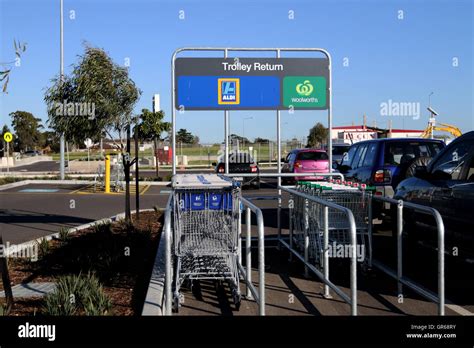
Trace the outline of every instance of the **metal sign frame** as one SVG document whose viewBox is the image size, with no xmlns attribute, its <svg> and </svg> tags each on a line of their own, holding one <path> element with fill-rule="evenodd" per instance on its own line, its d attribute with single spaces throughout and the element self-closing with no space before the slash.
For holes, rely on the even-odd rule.
<svg viewBox="0 0 474 348">
<path fill-rule="evenodd" d="M 329 173 L 332 173 L 332 140 L 331 136 L 332 130 L 332 86 L 331 57 L 329 52 L 321 48 L 235 48 L 213 47 L 184 47 L 175 50 L 172 56 L 171 69 L 172 74 L 171 79 L 171 94 L 172 116 L 172 174 L 176 175 L 176 116 L 175 101 L 176 97 L 175 74 L 175 61 L 179 53 L 189 51 L 213 51 L 217 52 L 221 51 L 225 54 L 223 58 L 228 58 L 228 52 L 276 52 L 276 58 L 281 58 L 281 52 L 318 52 L 324 54 L 328 61 L 328 103 L 327 107 L 328 115 L 328 141 Z M 277 122 L 277 161 L 278 171 L 275 173 L 278 179 L 278 186 L 281 186 L 281 110 L 276 110 Z M 224 110 L 225 146 L 225 174 L 229 174 L 229 127 L 229 110 Z M 279 206 L 281 206 L 281 198 L 279 200 Z M 279 190 L 279 196 L 281 197 L 281 190 Z"/>
</svg>

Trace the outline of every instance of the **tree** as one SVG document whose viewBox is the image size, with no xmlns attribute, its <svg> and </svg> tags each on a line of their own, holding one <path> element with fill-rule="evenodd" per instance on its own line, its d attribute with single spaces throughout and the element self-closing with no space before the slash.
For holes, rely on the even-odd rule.
<svg viewBox="0 0 474 348">
<path fill-rule="evenodd" d="M 257 137 L 256 139 L 255 137 L 254 143 L 257 144 L 268 144 L 270 140 L 265 138 Z"/>
<path fill-rule="evenodd" d="M 45 131 L 40 134 L 40 142 L 42 149 L 46 151 L 47 152 L 59 152 L 60 148 L 60 137 L 58 133 L 53 131 Z"/>
<path fill-rule="evenodd" d="M 36 146 L 40 146 L 40 139 L 41 135 L 39 130 L 43 128 L 41 124 L 41 119 L 34 117 L 34 115 L 28 112 L 24 111 L 16 111 L 9 114 L 12 119 L 12 125 L 16 136 L 14 140 L 13 146 L 16 151 L 24 151 L 35 148 Z"/>
<path fill-rule="evenodd" d="M 114 140 L 113 133 L 118 133 L 120 141 L 120 148 L 124 151 L 123 137 L 126 131 L 126 127 L 130 124 L 133 108 L 142 93 L 128 75 L 128 69 L 115 64 L 103 49 L 86 46 L 84 55 L 79 57 L 79 62 L 73 66 L 72 76 L 64 76 L 62 81 L 58 75 L 52 80 L 52 84 L 45 93 L 45 99 L 48 109 L 48 123 L 50 127 L 59 133 L 64 133 L 66 139 L 80 145 L 86 138 L 90 138 L 94 141 L 99 141 L 105 134 Z M 79 112 L 86 109 L 93 110 L 93 114 Z"/>
<path fill-rule="evenodd" d="M 153 140 L 154 144 L 156 164 L 156 172 L 157 178 L 159 175 L 159 171 L 158 146 L 157 142 L 162 139 L 161 134 L 170 130 L 171 124 L 168 122 L 162 122 L 165 115 L 163 111 L 153 112 L 147 109 L 142 109 L 141 114 L 138 116 L 141 121 L 142 122 L 138 125 L 139 137 L 144 140 Z"/>
<path fill-rule="evenodd" d="M 11 131 L 10 130 L 9 127 L 5 124 L 2 129 L 2 134 L 1 132 L 2 138 L 2 148 L 0 150 L 1 155 L 0 157 L 4 157 L 7 149 L 7 144 L 3 137 L 4 134 Z"/>
<path fill-rule="evenodd" d="M 185 129 L 181 129 L 177 132 L 176 137 L 176 141 L 181 143 L 188 144 L 193 144 L 194 142 L 194 136 L 189 132 Z"/>
<path fill-rule="evenodd" d="M 57 132 L 65 134 L 65 138 L 79 144 L 83 142 L 86 138 L 90 138 L 94 141 L 100 140 L 105 133 L 113 140 L 112 133 L 118 133 L 120 141 L 119 147 L 122 155 L 126 184 L 125 204 L 126 220 L 130 221 L 131 217 L 130 204 L 130 168 L 134 162 L 130 160 L 129 140 L 125 148 L 123 141 L 123 135 L 128 133 L 130 128 L 132 111 L 141 93 L 129 76 L 127 68 L 116 65 L 104 50 L 86 46 L 84 55 L 79 57 L 79 62 L 73 66 L 72 76 L 56 76 L 52 81 L 52 86 L 48 88 L 45 94 L 45 100 L 48 106 L 49 126 Z M 94 110 L 83 114 L 82 110 Z"/>
<path fill-rule="evenodd" d="M 13 61 L 1 63 L 0 64 L 4 70 L 0 70 L 0 82 L 3 82 L 2 91 L 3 93 L 7 93 L 8 84 L 10 79 L 10 74 L 12 69 L 12 65 L 16 65 L 14 66 L 17 67 L 21 65 L 21 56 L 26 50 L 27 44 L 25 43 L 22 44 L 20 41 L 15 41 L 14 39 L 15 60 Z"/>
<path fill-rule="evenodd" d="M 327 128 L 322 125 L 319 121 L 316 125 L 311 128 L 309 134 L 307 138 L 307 147 L 313 148 L 316 147 L 320 147 L 327 139 L 329 133 Z"/>
</svg>

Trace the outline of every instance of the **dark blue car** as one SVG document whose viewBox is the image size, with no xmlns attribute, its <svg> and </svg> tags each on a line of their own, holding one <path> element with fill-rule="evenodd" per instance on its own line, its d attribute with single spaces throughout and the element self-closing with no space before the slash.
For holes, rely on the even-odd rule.
<svg viewBox="0 0 474 348">
<path fill-rule="evenodd" d="M 426 163 L 446 146 L 442 140 L 415 138 L 386 138 L 380 139 L 364 141 L 353 144 L 345 155 L 338 169 L 345 176 L 347 180 L 364 183 L 376 187 L 376 194 L 389 197 L 393 197 L 395 189 L 400 181 L 406 178 L 407 174 L 421 157 Z"/>
</svg>

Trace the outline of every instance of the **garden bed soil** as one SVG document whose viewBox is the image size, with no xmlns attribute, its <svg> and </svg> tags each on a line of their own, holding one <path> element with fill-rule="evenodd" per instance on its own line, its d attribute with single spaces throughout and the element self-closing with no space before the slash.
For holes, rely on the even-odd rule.
<svg viewBox="0 0 474 348">
<path fill-rule="evenodd" d="M 122 220 L 110 224 L 110 228 L 106 225 L 99 227 L 92 227 L 69 234 L 67 240 L 54 239 L 48 242 L 48 246 L 43 249 L 39 247 L 40 253 L 38 261 L 34 262 L 24 259 L 8 259 L 8 265 L 11 285 L 33 282 L 55 282 L 59 276 L 74 274 L 86 274 L 90 272 L 97 276 L 112 304 L 110 315 L 125 316 L 141 315 L 143 305 L 157 250 L 163 223 L 161 211 L 141 212 L 138 222 L 132 214 L 133 225 L 129 225 Z M 42 315 L 43 298 L 15 298 L 13 307 L 9 315 L 16 316 Z M 0 299 L 0 305 L 4 304 L 5 298 Z M 3 290 L 3 285 L 0 281 L 0 289 Z"/>
</svg>

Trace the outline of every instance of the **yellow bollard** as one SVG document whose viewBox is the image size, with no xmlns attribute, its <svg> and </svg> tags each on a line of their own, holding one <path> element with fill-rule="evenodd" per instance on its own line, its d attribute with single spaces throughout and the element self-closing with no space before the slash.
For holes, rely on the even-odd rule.
<svg viewBox="0 0 474 348">
<path fill-rule="evenodd" d="M 110 193 L 110 155 L 106 155 L 105 158 L 105 193 Z"/>
</svg>

